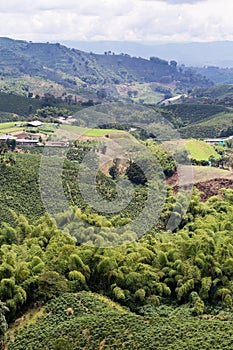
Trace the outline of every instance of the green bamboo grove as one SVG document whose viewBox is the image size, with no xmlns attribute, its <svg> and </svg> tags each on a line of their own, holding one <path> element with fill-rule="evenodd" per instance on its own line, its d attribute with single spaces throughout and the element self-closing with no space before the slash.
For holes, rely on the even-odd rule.
<svg viewBox="0 0 233 350">
<path fill-rule="evenodd" d="M 70 212 L 66 217 L 68 224 L 65 220 L 65 213 L 57 217 L 57 222 L 63 220 L 63 229 L 58 229 L 57 224 L 46 215 L 37 220 L 34 224 L 30 224 L 23 215 L 16 216 L 14 225 L 3 223 L 0 232 L 0 241 L 1 245 L 0 254 L 1 263 L 0 268 L 0 297 L 9 310 L 6 314 L 7 320 L 13 320 L 21 310 L 38 301 L 46 301 L 67 291 L 77 292 L 81 290 L 92 291 L 103 294 L 135 311 L 146 304 L 157 305 L 174 302 L 178 304 L 190 303 L 194 315 L 202 314 L 209 305 L 213 305 L 230 310 L 232 306 L 233 278 L 233 232 L 232 228 L 233 194 L 232 190 L 224 190 L 223 199 L 212 197 L 205 203 L 201 203 L 197 193 L 193 197 L 182 228 L 175 233 L 161 232 L 152 232 L 138 241 L 131 242 L 114 248 L 104 248 L 92 247 L 87 244 L 79 244 L 74 236 L 68 231 L 74 229 L 70 223 Z M 83 223 L 79 225 L 80 235 L 88 229 L 90 234 L 95 235 L 95 228 L 86 228 L 84 219 L 91 221 L 98 226 L 103 223 L 103 218 L 95 214 L 83 213 L 77 208 L 73 208 L 72 216 L 82 215 Z M 99 240 L 107 235 L 114 241 L 114 235 L 120 235 L 109 220 L 108 228 L 98 231 Z M 133 235 L 133 232 L 122 232 L 123 235 Z"/>
</svg>

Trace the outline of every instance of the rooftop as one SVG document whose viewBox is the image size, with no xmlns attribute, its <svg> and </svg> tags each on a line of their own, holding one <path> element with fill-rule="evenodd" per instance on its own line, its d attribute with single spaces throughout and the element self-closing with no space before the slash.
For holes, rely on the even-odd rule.
<svg viewBox="0 0 233 350">
<path fill-rule="evenodd" d="M 26 123 L 30 126 L 31 126 L 37 127 L 42 125 L 45 124 L 40 121 L 37 120 L 33 121 Z"/>
</svg>

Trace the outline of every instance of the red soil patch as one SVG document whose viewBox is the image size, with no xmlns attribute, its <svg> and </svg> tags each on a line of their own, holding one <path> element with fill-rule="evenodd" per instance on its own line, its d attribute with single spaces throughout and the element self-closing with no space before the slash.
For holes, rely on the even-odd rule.
<svg viewBox="0 0 233 350">
<path fill-rule="evenodd" d="M 233 180 L 231 179 L 214 179 L 208 181 L 202 182 L 195 184 L 195 186 L 198 190 L 202 192 L 201 195 L 201 200 L 204 201 L 208 199 L 209 197 L 220 194 L 220 190 L 224 188 L 233 189 Z"/>
<path fill-rule="evenodd" d="M 233 189 L 233 179 L 217 178 L 209 180 L 200 182 L 198 182 L 193 184 L 201 193 L 201 201 L 205 201 L 212 196 L 220 194 L 220 190 L 224 188 L 226 188 Z M 172 177 L 168 178 L 166 182 L 169 186 L 173 187 L 174 191 L 177 192 L 179 188 L 178 176 L 176 172 Z"/>
</svg>

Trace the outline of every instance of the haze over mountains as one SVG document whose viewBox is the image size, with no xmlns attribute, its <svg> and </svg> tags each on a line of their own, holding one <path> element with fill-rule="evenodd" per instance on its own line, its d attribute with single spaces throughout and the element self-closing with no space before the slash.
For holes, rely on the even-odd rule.
<svg viewBox="0 0 233 350">
<path fill-rule="evenodd" d="M 177 43 L 136 42 L 110 41 L 61 41 L 64 45 L 86 51 L 92 51 L 99 54 L 110 50 L 116 53 L 124 52 L 134 56 L 140 56 L 148 59 L 151 56 L 156 56 L 168 60 L 174 59 L 180 64 L 195 66 L 210 66 L 215 65 L 221 67 L 233 67 L 233 42 L 231 41 L 196 42 L 184 43 L 179 42 Z"/>
</svg>

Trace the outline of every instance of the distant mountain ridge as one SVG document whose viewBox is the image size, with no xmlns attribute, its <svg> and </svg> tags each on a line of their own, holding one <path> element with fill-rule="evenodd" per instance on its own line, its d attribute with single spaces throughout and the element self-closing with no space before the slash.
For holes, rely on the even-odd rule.
<svg viewBox="0 0 233 350">
<path fill-rule="evenodd" d="M 194 73 L 190 74 L 177 68 L 176 61 L 169 62 L 155 57 L 150 60 L 138 57 L 132 57 L 127 54 L 116 55 L 107 50 L 104 55 L 84 52 L 77 49 L 69 48 L 58 43 L 36 43 L 6 38 L 0 38 L 0 75 L 3 77 L 9 76 L 14 77 L 20 77 L 24 75 L 37 76 L 56 82 L 66 88 L 77 89 L 77 87 L 84 87 L 87 85 L 103 85 L 108 83 L 115 84 L 130 82 L 156 82 L 168 84 L 175 82 L 188 89 L 196 86 L 205 87 L 212 85 L 210 81 L 200 75 Z"/>
<path fill-rule="evenodd" d="M 170 43 L 148 42 L 133 42 L 111 41 L 62 41 L 63 44 L 69 47 L 78 48 L 85 51 L 93 51 L 99 53 L 104 53 L 105 50 L 110 50 L 116 53 L 126 52 L 134 56 L 140 56 L 148 59 L 151 56 L 157 56 L 167 60 L 176 60 L 180 64 L 184 64 L 188 66 L 200 66 L 198 67 L 213 65 L 221 67 L 233 67 L 233 41 L 194 42 L 185 43 L 179 42 Z"/>
</svg>

